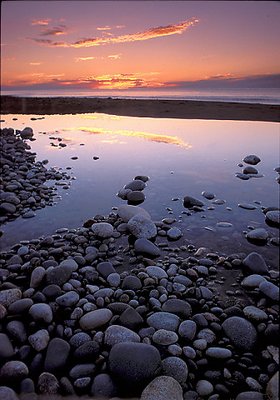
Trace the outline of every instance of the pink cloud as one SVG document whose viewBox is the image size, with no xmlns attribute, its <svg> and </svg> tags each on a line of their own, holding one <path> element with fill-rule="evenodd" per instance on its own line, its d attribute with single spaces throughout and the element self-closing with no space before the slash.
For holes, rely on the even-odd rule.
<svg viewBox="0 0 280 400">
<path fill-rule="evenodd" d="M 46 26 L 50 24 L 48 23 L 52 20 L 48 19 L 35 19 L 37 20 L 32 20 L 31 24 L 33 25 Z"/>
</svg>

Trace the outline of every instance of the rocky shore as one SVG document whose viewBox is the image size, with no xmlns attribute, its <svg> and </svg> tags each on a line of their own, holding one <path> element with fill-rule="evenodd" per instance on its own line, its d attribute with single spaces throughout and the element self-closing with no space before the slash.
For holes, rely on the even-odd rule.
<svg viewBox="0 0 280 400">
<path fill-rule="evenodd" d="M 145 209 L 137 205 L 144 200 L 143 192 L 149 177 L 139 175 L 121 189 L 118 195 L 129 203 L 116 208 L 107 216 L 97 215 L 84 222 L 84 226 L 76 229 L 61 228 L 53 235 L 19 243 L 0 254 L 0 400 L 54 398 L 59 395 L 114 399 L 132 397 L 144 400 L 179 400 L 220 399 L 251 400 L 278 399 L 279 351 L 279 273 L 257 252 L 224 255 L 191 245 L 177 245 L 184 234 L 171 217 L 156 222 Z M 37 162 L 25 140 L 33 137 L 29 129 L 15 133 L 8 129 L 1 132 L 1 140 L 4 147 L 1 165 L 4 172 L 1 183 L 1 201 L 2 223 L 45 205 L 52 201 L 52 191 L 44 185 L 47 179 L 66 179 L 70 178 L 54 169 L 46 170 L 43 162 Z M 202 205 L 196 203 L 192 197 L 186 195 L 184 202 L 189 211 L 198 212 Z M 279 224 L 279 212 L 272 214 L 276 224 Z M 12 209 L 2 203 L 14 205 Z"/>
</svg>

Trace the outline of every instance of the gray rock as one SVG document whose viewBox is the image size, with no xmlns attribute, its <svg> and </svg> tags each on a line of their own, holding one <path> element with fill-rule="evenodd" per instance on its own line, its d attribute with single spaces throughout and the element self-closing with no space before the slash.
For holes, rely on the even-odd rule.
<svg viewBox="0 0 280 400">
<path fill-rule="evenodd" d="M 80 362 L 86 362 L 84 363 L 91 362 L 98 357 L 98 356 L 100 349 L 100 345 L 95 341 L 87 341 L 77 348 L 74 353 L 74 358 Z"/>
<path fill-rule="evenodd" d="M 113 397 L 117 395 L 117 389 L 115 384 L 110 375 L 103 373 L 99 374 L 94 378 L 93 383 L 91 389 L 91 395 L 95 396 L 98 398 L 109 398 Z"/>
<path fill-rule="evenodd" d="M 0 293 L 0 305 L 1 303 L 4 307 L 8 307 L 13 303 L 18 300 L 21 299 L 22 295 L 22 293 L 20 289 L 16 288 L 15 289 L 11 289 L 1 290 Z"/>
<path fill-rule="evenodd" d="M 59 389 L 59 383 L 56 377 L 52 374 L 47 372 L 44 372 L 39 376 L 38 381 L 38 389 L 39 393 L 49 395 L 57 394 Z"/>
<path fill-rule="evenodd" d="M 94 235 L 98 237 L 98 238 L 105 239 L 111 237 L 113 234 L 113 227 L 111 224 L 104 222 L 100 222 L 92 225 L 91 229 Z"/>
<path fill-rule="evenodd" d="M 1 202 L 0 208 L 0 212 L 2 215 L 5 214 L 14 214 L 16 211 L 16 206 L 14 204 L 7 202 L 3 202 L 2 204 Z"/>
<path fill-rule="evenodd" d="M 0 386 L 0 400 L 19 400 L 19 399 L 14 390 L 9 387 L 5 386 Z"/>
<path fill-rule="evenodd" d="M 259 288 L 260 292 L 273 301 L 278 302 L 279 302 L 279 287 L 272 283 L 272 282 L 265 281 L 260 283 Z"/>
<path fill-rule="evenodd" d="M 89 312 L 83 316 L 80 320 L 80 327 L 84 330 L 93 330 L 99 327 L 104 325 L 109 322 L 113 315 L 113 313 L 108 309 L 103 308 L 105 309 L 99 309 Z"/>
<path fill-rule="evenodd" d="M 27 219 L 32 218 L 36 216 L 35 212 L 31 210 L 30 210 L 26 212 L 22 215 L 22 218 Z"/>
<path fill-rule="evenodd" d="M 127 198 L 127 195 L 131 192 L 133 191 L 131 189 L 127 189 L 123 188 L 119 190 L 117 194 L 118 197 L 124 200 L 128 199 Z"/>
<path fill-rule="evenodd" d="M 245 174 L 258 174 L 258 170 L 255 168 L 251 166 L 246 166 L 243 170 L 242 172 Z"/>
<path fill-rule="evenodd" d="M 191 208 L 195 206 L 199 207 L 203 207 L 204 205 L 205 204 L 201 201 L 197 199 L 190 196 L 186 196 L 184 197 L 184 201 L 183 203 L 185 208 Z"/>
<path fill-rule="evenodd" d="M 160 254 L 160 249 L 153 243 L 147 239 L 143 238 L 140 238 L 135 241 L 134 246 L 135 252 L 138 254 L 143 254 L 152 257 L 158 257 Z"/>
<path fill-rule="evenodd" d="M 95 374 L 96 368 L 95 364 L 91 363 L 87 363 L 85 364 L 77 364 L 70 370 L 69 375 L 72 379 L 78 379 L 84 377 L 89 377 Z"/>
<path fill-rule="evenodd" d="M 158 350 L 153 346 L 141 343 L 119 343 L 112 347 L 109 356 L 109 369 L 111 372 L 112 376 L 120 382 L 126 384 L 127 387 L 133 387 L 142 388 L 160 373 L 161 369 L 161 358 Z"/>
<path fill-rule="evenodd" d="M 78 332 L 71 337 L 69 342 L 72 347 L 77 348 L 87 342 L 91 341 L 91 338 L 87 333 L 83 332 Z"/>
<path fill-rule="evenodd" d="M 107 282 L 108 282 L 110 286 L 114 287 L 118 287 L 120 285 L 121 279 L 120 275 L 117 273 L 111 273 L 107 278 Z"/>
<path fill-rule="evenodd" d="M 188 377 L 188 369 L 187 365 L 181 358 L 177 357 L 167 357 L 169 358 L 165 358 L 162 362 L 163 375 L 170 376 L 176 380 L 182 385 L 185 384 Z"/>
<path fill-rule="evenodd" d="M 246 234 L 246 238 L 250 241 L 255 242 L 266 242 L 269 236 L 268 232 L 263 228 L 257 228 L 250 231 Z"/>
<path fill-rule="evenodd" d="M 254 306 L 246 306 L 243 310 L 245 317 L 250 320 L 254 322 L 258 322 L 259 323 L 267 320 L 268 319 L 268 315 L 262 310 Z"/>
<path fill-rule="evenodd" d="M 30 127 L 25 127 L 20 133 L 21 138 L 24 139 L 29 139 L 33 137 L 34 133 L 33 134 L 33 129 Z"/>
<path fill-rule="evenodd" d="M 198 339 L 202 339 L 206 340 L 207 344 L 211 344 L 216 340 L 216 336 L 214 332 L 210 329 L 209 328 L 205 328 L 201 330 L 200 330 L 197 336 Z"/>
<path fill-rule="evenodd" d="M 146 186 L 145 182 L 144 182 L 141 180 L 134 180 L 125 185 L 124 189 L 129 189 L 133 191 L 142 191 Z"/>
<path fill-rule="evenodd" d="M 70 345 L 64 340 L 60 338 L 53 338 L 49 343 L 47 350 L 44 367 L 47 372 L 57 373 L 58 372 L 64 368 L 67 364 L 68 359 L 70 351 Z"/>
<path fill-rule="evenodd" d="M 170 345 L 176 343 L 178 340 L 178 335 L 174 332 L 163 329 L 159 329 L 153 334 L 152 339 L 154 343 L 165 346 L 168 345 Z"/>
<path fill-rule="evenodd" d="M 187 319 L 192 313 L 192 309 L 190 305 L 187 301 L 179 299 L 169 299 L 162 305 L 162 310 L 167 312 L 170 313 L 175 314 L 182 318 Z"/>
<path fill-rule="evenodd" d="M 150 239 L 156 236 L 157 234 L 157 229 L 155 224 L 148 218 L 140 214 L 137 214 L 129 220 L 127 225 L 128 229 L 132 235 L 133 235 L 137 238 L 143 238 Z"/>
<path fill-rule="evenodd" d="M 241 283 L 242 286 L 249 289 L 253 289 L 259 287 L 260 283 L 266 281 L 266 279 L 262 276 L 258 274 L 253 274 L 244 278 Z"/>
<path fill-rule="evenodd" d="M 76 268 L 71 265 L 67 265 L 63 264 L 53 268 L 49 268 L 46 272 L 46 280 L 48 284 L 62 285 L 67 282 L 70 278 L 73 272 L 78 268 L 78 263 Z"/>
<path fill-rule="evenodd" d="M 243 162 L 248 163 L 246 164 L 254 165 L 258 164 L 261 160 L 258 156 L 254 155 L 249 155 L 243 158 Z"/>
<path fill-rule="evenodd" d="M 4 364 L 0 370 L 0 375 L 1 381 L 10 382 L 18 382 L 22 380 L 28 376 L 29 372 L 28 368 L 25 363 L 24 363 L 20 361 L 9 361 Z"/>
<path fill-rule="evenodd" d="M 172 331 L 176 331 L 179 325 L 180 321 L 180 320 L 178 316 L 168 312 L 156 312 L 147 318 L 147 322 L 149 326 L 153 327 L 156 329 L 164 329 Z"/>
<path fill-rule="evenodd" d="M 127 194 L 127 200 L 131 203 L 139 204 L 143 202 L 145 200 L 145 196 L 143 192 L 139 191 L 132 191 Z"/>
<path fill-rule="evenodd" d="M 48 345 L 50 338 L 48 331 L 44 329 L 43 329 L 36 332 L 28 337 L 28 340 L 32 347 L 38 352 L 40 352 L 45 349 Z"/>
<path fill-rule="evenodd" d="M 0 359 L 6 359 L 10 358 L 14 355 L 14 351 L 13 346 L 8 336 L 4 333 L 0 333 Z"/>
<path fill-rule="evenodd" d="M 206 354 L 209 358 L 216 359 L 227 359 L 231 357 L 232 356 L 232 352 L 228 349 L 219 347 L 210 347 L 206 350 Z"/>
<path fill-rule="evenodd" d="M 147 386 L 142 393 L 140 400 L 183 400 L 183 394 L 182 389 L 179 383 L 173 378 L 169 376 L 161 376 L 156 378 L 151 382 Z"/>
<path fill-rule="evenodd" d="M 130 219 L 136 215 L 140 214 L 145 217 L 149 219 L 151 219 L 151 217 L 149 213 L 141 207 L 129 205 L 123 205 L 119 207 L 118 208 L 117 212 L 119 216 L 124 222 L 128 222 Z"/>
<path fill-rule="evenodd" d="M 111 262 L 105 261 L 106 262 L 102 262 L 98 263 L 96 268 L 98 272 L 99 272 L 102 277 L 106 279 L 110 274 L 115 273 L 116 273 L 116 271 L 114 267 Z"/>
<path fill-rule="evenodd" d="M 255 205 L 248 203 L 242 202 L 244 203 L 238 203 L 238 207 L 243 208 L 241 209 L 251 210 L 255 210 L 257 208 L 256 205 Z"/>
<path fill-rule="evenodd" d="M 75 305 L 79 300 L 79 296 L 77 292 L 73 291 L 70 291 L 56 298 L 56 303 L 63 307 L 71 307 Z"/>
<path fill-rule="evenodd" d="M 37 288 L 41 283 L 46 273 L 46 271 L 43 267 L 39 266 L 32 271 L 30 282 L 30 287 L 33 288 Z"/>
<path fill-rule="evenodd" d="M 265 261 L 261 255 L 255 252 L 251 252 L 243 261 L 243 265 L 245 266 L 245 269 L 254 274 L 267 274 L 268 272 L 268 268 Z"/>
<path fill-rule="evenodd" d="M 135 291 L 140 289 L 142 288 L 142 284 L 140 279 L 137 276 L 129 275 L 124 278 L 124 279 L 121 286 L 122 286 L 122 289 L 127 290 L 131 290 Z"/>
<path fill-rule="evenodd" d="M 245 391 L 247 392 L 242 392 L 237 395 L 236 400 L 264 400 L 264 395 L 262 393 L 255 391 Z"/>
<path fill-rule="evenodd" d="M 280 223 L 280 212 L 279 210 L 275 210 L 273 211 L 269 211 L 265 214 L 266 222 L 271 225 L 274 226 L 279 227 Z"/>
<path fill-rule="evenodd" d="M 36 321 L 42 321 L 46 323 L 48 323 L 52 322 L 53 317 L 53 313 L 51 307 L 47 304 L 41 303 L 37 303 L 35 304 L 34 304 L 30 307 L 29 312 L 30 316 Z"/>
<path fill-rule="evenodd" d="M 106 329 L 104 339 L 104 343 L 109 346 L 111 347 L 118 343 L 127 342 L 136 342 L 136 343 L 140 342 L 140 338 L 138 334 L 127 328 L 123 326 L 115 325 L 111 325 Z"/>
<path fill-rule="evenodd" d="M 250 178 L 251 177 L 247 174 L 240 173 L 236 173 L 235 176 L 240 179 L 243 180 L 249 180 Z"/>
<path fill-rule="evenodd" d="M 278 400 L 279 398 L 279 371 L 277 371 L 272 377 L 269 381 L 266 388 L 266 395 L 269 400 Z"/>
<path fill-rule="evenodd" d="M 190 320 L 185 320 L 187 321 L 184 321 L 180 324 L 178 332 L 181 337 L 186 340 L 192 341 L 194 338 L 196 334 L 197 328 L 197 326 L 195 322 Z"/>
<path fill-rule="evenodd" d="M 257 343 L 257 332 L 255 328 L 252 323 L 241 317 L 234 316 L 228 318 L 223 322 L 222 327 L 225 333 L 236 347 L 241 350 L 247 351 L 251 351 Z"/>
<path fill-rule="evenodd" d="M 167 232 L 167 238 L 170 240 L 175 240 L 173 241 L 177 240 L 183 236 L 183 235 L 182 231 L 178 228 L 177 227 L 174 227 L 170 228 Z"/>
<path fill-rule="evenodd" d="M 212 384 L 209 381 L 205 380 L 199 380 L 196 385 L 196 390 L 199 395 L 203 397 L 206 396 L 208 396 L 213 392 L 214 388 Z"/>
<path fill-rule="evenodd" d="M 168 276 L 164 269 L 160 267 L 156 266 L 148 266 L 146 269 L 147 274 L 151 277 L 153 278 L 157 278 L 159 279 L 164 278 L 168 278 Z"/>
<path fill-rule="evenodd" d="M 6 328 L 11 337 L 15 340 L 20 343 L 24 343 L 26 341 L 27 337 L 26 330 L 24 325 L 21 321 L 13 320 L 14 321 L 10 321 L 7 325 Z"/>
<path fill-rule="evenodd" d="M 125 309 L 122 313 L 119 318 L 119 324 L 120 324 L 134 331 L 138 329 L 143 323 L 144 321 L 140 314 L 133 308 L 129 306 L 129 307 Z"/>
<path fill-rule="evenodd" d="M 202 196 L 209 200 L 211 200 L 215 198 L 215 195 L 212 193 L 210 192 L 204 191 L 200 194 L 202 194 Z"/>
</svg>

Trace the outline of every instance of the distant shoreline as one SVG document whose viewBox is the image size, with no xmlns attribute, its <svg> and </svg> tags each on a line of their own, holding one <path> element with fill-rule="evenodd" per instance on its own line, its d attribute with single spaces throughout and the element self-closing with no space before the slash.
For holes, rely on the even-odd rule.
<svg viewBox="0 0 280 400">
<path fill-rule="evenodd" d="M 36 115 L 92 113 L 104 113 L 113 115 L 126 116 L 159 118 L 200 119 L 219 120 L 234 120 L 276 122 L 280 122 L 280 105 L 248 103 L 226 102 L 186 100 L 132 99 L 98 98 L 64 97 L 26 97 L 6 96 L 1 96 L 1 115 L 12 113 L 19 114 L 31 114 Z"/>
</svg>

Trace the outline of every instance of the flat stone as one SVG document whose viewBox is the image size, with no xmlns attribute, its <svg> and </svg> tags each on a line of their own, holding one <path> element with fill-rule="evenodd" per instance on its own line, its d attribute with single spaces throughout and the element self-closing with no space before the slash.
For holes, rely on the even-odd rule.
<svg viewBox="0 0 280 400">
<path fill-rule="evenodd" d="M 225 333 L 236 347 L 241 350 L 247 351 L 251 351 L 257 343 L 257 332 L 255 328 L 252 323 L 241 317 L 234 316 L 228 318 L 223 322 L 222 327 Z"/>
<path fill-rule="evenodd" d="M 245 269 L 254 274 L 267 274 L 268 272 L 268 268 L 265 261 L 261 255 L 255 252 L 251 252 L 243 261 L 243 265 L 245 266 Z"/>
<path fill-rule="evenodd" d="M 93 234 L 102 239 L 110 238 L 113 234 L 113 227 L 111 224 L 104 222 L 100 222 L 92 225 L 91 229 L 93 233 Z"/>
<path fill-rule="evenodd" d="M 177 357 L 167 357 L 162 361 L 163 375 L 169 376 L 173 378 L 178 381 L 178 383 L 182 385 L 185 384 L 188 377 L 188 369 L 187 365 L 181 358 Z"/>
<path fill-rule="evenodd" d="M 180 324 L 178 332 L 181 337 L 186 340 L 191 341 L 193 340 L 196 334 L 197 328 L 197 326 L 195 322 L 191 320 L 187 320 L 185 321 L 184 321 Z"/>
<path fill-rule="evenodd" d="M 29 312 L 30 316 L 35 320 L 33 321 L 42 321 L 46 323 L 48 323 L 52 322 L 53 317 L 53 313 L 51 308 L 48 304 L 42 303 L 38 303 L 34 304 L 30 307 Z"/>
<path fill-rule="evenodd" d="M 263 228 L 257 228 L 248 232 L 246 235 L 247 240 L 258 243 L 259 242 L 266 242 L 269 236 L 268 232 Z"/>
<path fill-rule="evenodd" d="M 102 277 L 106 279 L 110 274 L 115 273 L 116 273 L 116 271 L 112 263 L 108 261 L 104 261 L 106 262 L 102 262 L 98 263 L 96 268 L 98 272 L 99 272 Z"/>
<path fill-rule="evenodd" d="M 131 189 L 133 191 L 142 191 L 146 186 L 145 182 L 144 182 L 141 180 L 133 180 L 124 186 L 125 189 Z"/>
<path fill-rule="evenodd" d="M 165 346 L 176 343 L 178 340 L 178 335 L 174 332 L 163 329 L 159 329 L 153 334 L 152 339 L 154 343 Z"/>
<path fill-rule="evenodd" d="M 124 279 L 121 286 L 123 290 L 131 290 L 135 291 L 140 289 L 142 288 L 142 284 L 140 279 L 137 276 L 129 275 L 124 278 Z"/>
<path fill-rule="evenodd" d="M 158 257 L 160 254 L 160 249 L 153 243 L 149 240 L 144 238 L 140 238 L 135 241 L 134 246 L 135 251 L 137 254 L 141 254 L 146 255 L 153 258 L 154 257 Z"/>
<path fill-rule="evenodd" d="M 137 214 L 129 220 L 127 225 L 128 229 L 132 235 L 133 235 L 137 238 L 143 238 L 150 239 L 156 236 L 157 234 L 157 229 L 155 224 L 148 218 L 140 214 Z"/>
<path fill-rule="evenodd" d="M 112 325 L 106 329 L 104 339 L 104 343 L 109 346 L 111 347 L 118 343 L 127 342 L 136 342 L 136 343 L 140 342 L 140 338 L 138 334 L 127 328 L 123 326 L 117 325 Z"/>
<path fill-rule="evenodd" d="M 147 321 L 148 325 L 153 327 L 156 329 L 164 329 L 172 331 L 176 331 L 179 325 L 180 321 L 179 317 L 178 316 L 168 312 L 156 312 L 147 318 Z"/>
<path fill-rule="evenodd" d="M 210 347 L 206 350 L 206 354 L 209 358 L 216 359 L 227 359 L 232 357 L 232 353 L 229 349 L 218 347 Z"/>
<path fill-rule="evenodd" d="M 279 210 L 275 210 L 273 211 L 269 211 L 265 214 L 266 222 L 270 225 L 278 227 L 280 226 L 280 212 Z"/>
<path fill-rule="evenodd" d="M 73 291 L 70 291 L 56 298 L 56 303 L 63 307 L 71 307 L 75 305 L 79 300 L 79 296 L 77 292 Z"/>
<path fill-rule="evenodd" d="M 128 222 L 130 219 L 136 215 L 140 214 L 145 217 L 149 219 L 151 219 L 151 217 L 149 213 L 147 211 L 140 207 L 131 205 L 123 205 L 119 207 L 118 208 L 117 212 L 119 216 L 124 222 Z"/>
<path fill-rule="evenodd" d="M 244 314 L 246 318 L 253 322 L 257 322 L 259 323 L 267 320 L 268 319 L 268 315 L 262 310 L 254 306 L 246 306 L 243 310 Z"/>
<path fill-rule="evenodd" d="M 80 327 L 85 330 L 93 330 L 104 325 L 108 323 L 111 318 L 112 318 L 113 314 L 109 309 L 99 309 L 89 312 L 82 317 L 81 318 L 79 324 L 80 322 Z"/>
<path fill-rule="evenodd" d="M 174 227 L 170 228 L 167 232 L 167 237 L 169 240 L 173 240 L 175 241 L 181 238 L 183 235 L 182 231 L 180 229 L 176 227 Z"/>
<path fill-rule="evenodd" d="M 265 281 L 260 283 L 259 288 L 260 292 L 262 293 L 271 300 L 275 302 L 279 302 L 279 287 L 271 282 Z"/>
<path fill-rule="evenodd" d="M 49 343 L 47 350 L 44 367 L 47 372 L 51 372 L 56 373 L 63 369 L 67 364 L 68 359 L 70 352 L 70 345 L 64 340 L 60 338 L 53 338 Z"/>
<path fill-rule="evenodd" d="M 266 281 L 266 279 L 262 276 L 258 274 L 251 274 L 243 279 L 241 283 L 242 286 L 248 289 L 253 289 L 259 287 L 260 283 Z"/>
<path fill-rule="evenodd" d="M 139 204 L 145 201 L 145 196 L 143 192 L 139 191 L 132 191 L 127 194 L 127 200 L 131 203 Z"/>
<path fill-rule="evenodd" d="M 255 210 L 257 207 L 255 205 L 247 203 L 238 203 L 238 207 L 248 210 Z"/>
<path fill-rule="evenodd" d="M 211 200 L 215 198 L 215 195 L 211 192 L 204 191 L 200 194 L 202 194 L 202 196 L 209 200 Z"/>
<path fill-rule="evenodd" d="M 190 305 L 187 301 L 179 299 L 169 299 L 162 305 L 162 310 L 169 313 L 175 314 L 182 318 L 187 319 L 192 313 L 192 309 Z"/>
<path fill-rule="evenodd" d="M 89 377 L 93 376 L 96 370 L 96 368 L 95 364 L 91 363 L 87 363 L 85 364 L 77 364 L 70 370 L 69 375 L 72 379 L 78 379 L 84 377 Z"/>
<path fill-rule="evenodd" d="M 258 156 L 254 155 L 249 155 L 243 158 L 243 162 L 244 162 L 251 165 L 257 165 L 261 160 Z"/>
<path fill-rule="evenodd" d="M 264 400 L 264 395 L 262 393 L 255 391 L 244 391 L 246 392 L 242 392 L 237 395 L 236 400 Z"/>
<path fill-rule="evenodd" d="M 146 268 L 146 271 L 147 273 L 150 277 L 159 279 L 164 278 L 168 278 L 168 276 L 164 269 L 160 267 L 156 266 L 150 266 Z"/>
<path fill-rule="evenodd" d="M 158 350 L 153 346 L 141 343 L 131 343 L 119 343 L 113 346 L 109 355 L 109 369 L 112 375 L 117 381 L 126 385 L 126 388 L 144 388 L 147 384 L 149 382 L 158 375 L 161 370 L 161 358 Z"/>
<path fill-rule="evenodd" d="M 80 362 L 80 363 L 84 362 L 85 363 L 91 362 L 95 359 L 96 359 L 99 354 L 100 348 L 100 344 L 95 341 L 91 341 L 91 340 L 84 343 L 75 350 L 74 354 L 74 358 Z"/>
<path fill-rule="evenodd" d="M 147 386 L 142 393 L 140 400 L 183 400 L 183 392 L 180 384 L 173 378 L 169 376 L 161 376 L 156 378 L 151 382 Z"/>
</svg>

